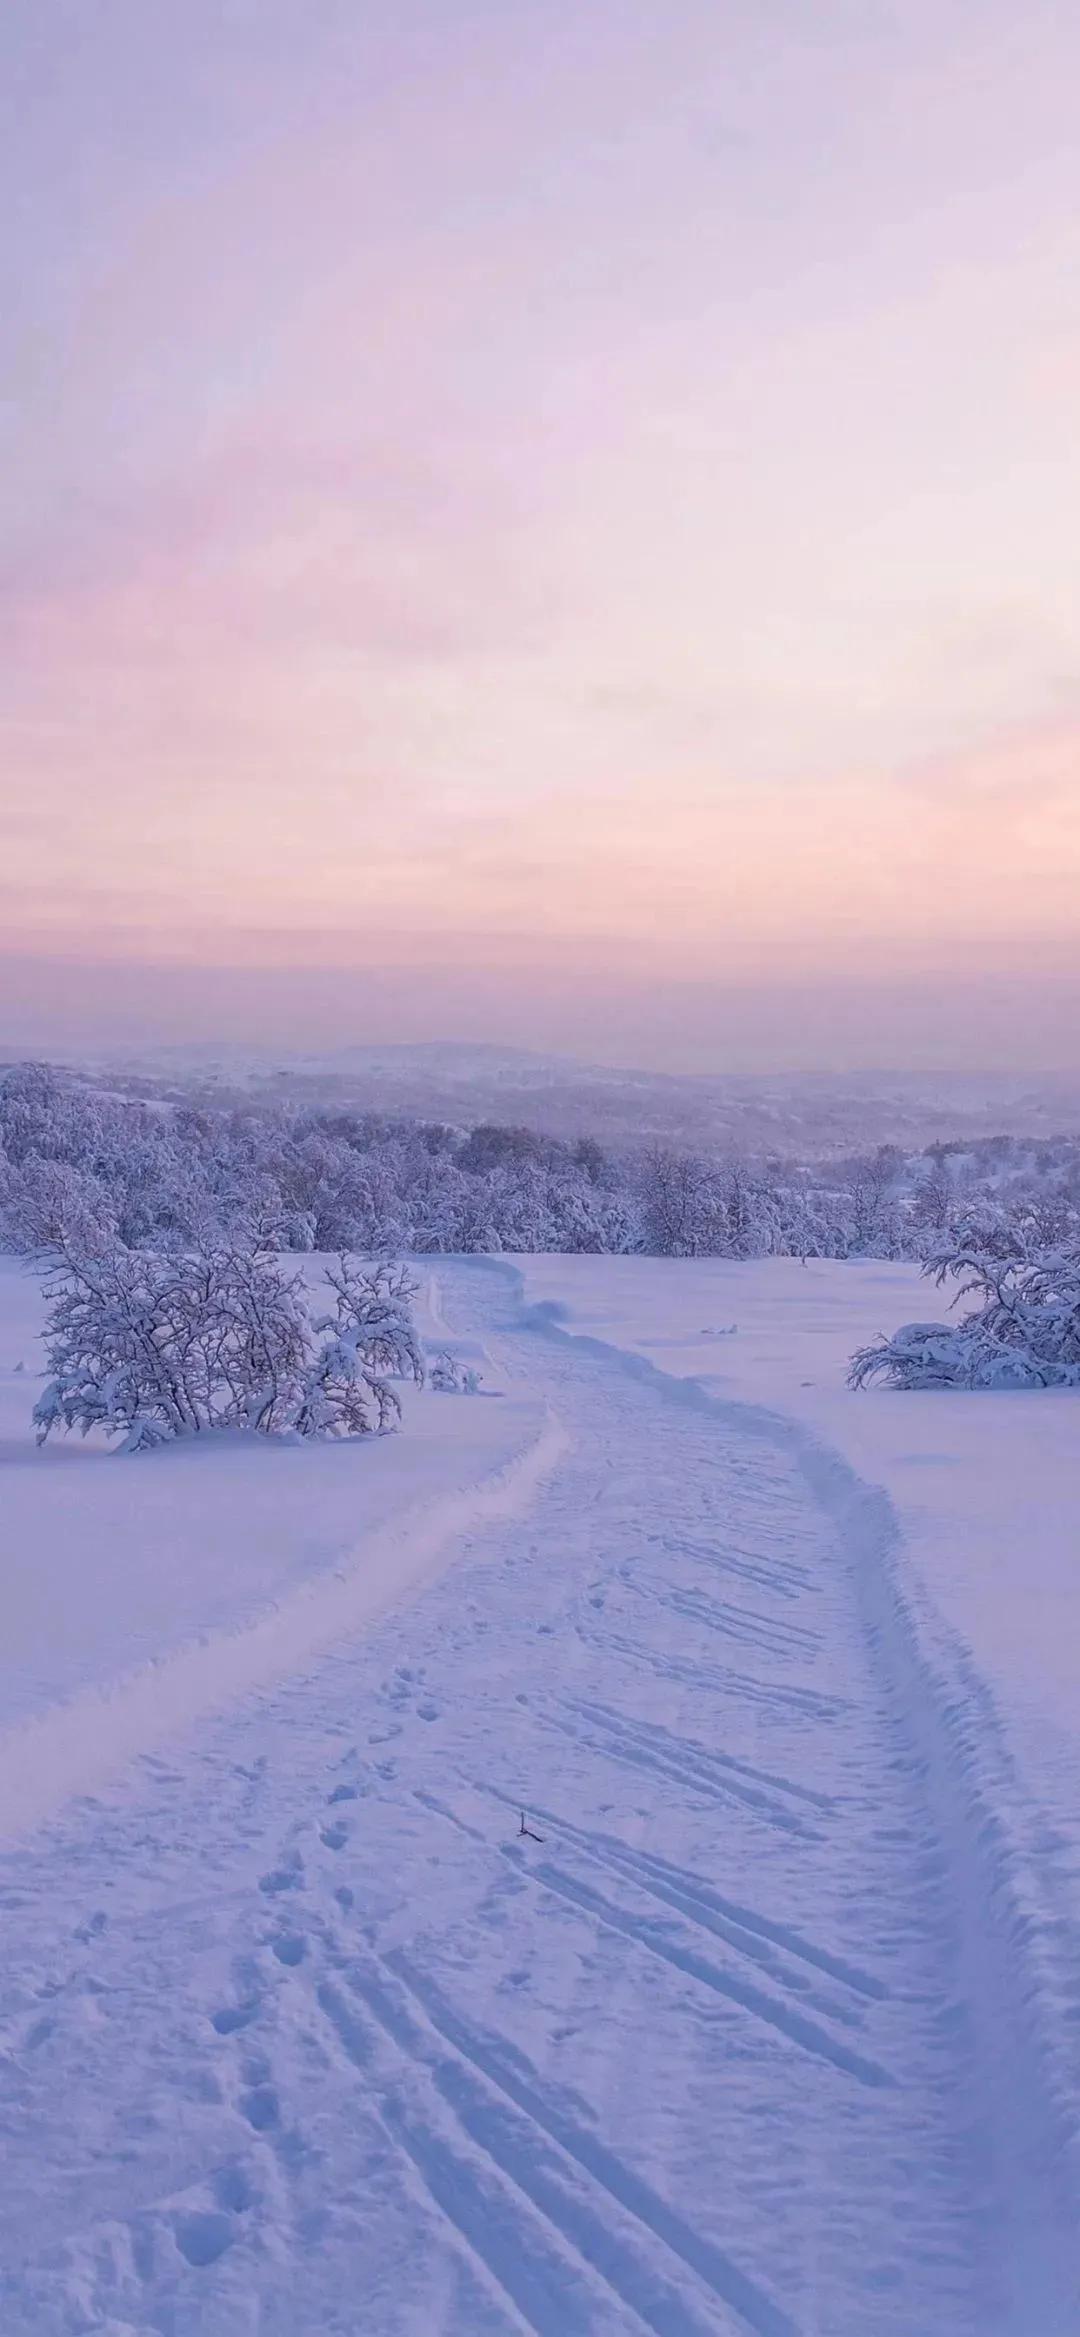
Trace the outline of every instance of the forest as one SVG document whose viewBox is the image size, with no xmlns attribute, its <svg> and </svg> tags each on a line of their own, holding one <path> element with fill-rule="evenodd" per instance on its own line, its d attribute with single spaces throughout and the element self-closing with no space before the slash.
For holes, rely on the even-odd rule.
<svg viewBox="0 0 1080 2337">
<path fill-rule="evenodd" d="M 656 1142 L 603 1148 L 589 1131 L 570 1141 L 524 1127 L 484 1123 L 472 1126 L 289 1105 L 207 1105 L 126 1096 L 41 1062 L 0 1071 L 0 1247 L 12 1252 L 49 1253 L 60 1247 L 91 1254 L 112 1246 L 166 1252 L 238 1235 L 269 1251 L 412 1255 L 546 1252 L 744 1258 L 775 1256 L 932 1260 L 953 1244 L 995 1256 L 1074 1243 L 1080 1231 L 1080 1138 L 996 1137 L 935 1144 L 914 1153 L 890 1145 L 821 1162 L 739 1153 L 697 1153 Z"/>
</svg>

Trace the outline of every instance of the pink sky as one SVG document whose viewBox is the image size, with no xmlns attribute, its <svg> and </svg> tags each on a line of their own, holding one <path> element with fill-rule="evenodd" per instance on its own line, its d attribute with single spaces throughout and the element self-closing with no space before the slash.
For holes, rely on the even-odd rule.
<svg viewBox="0 0 1080 2337">
<path fill-rule="evenodd" d="M 0 576 L 0 1045 L 222 1034 L 292 1044 L 468 1035 L 695 1067 L 814 1062 L 1075 1062 L 1080 952 L 1080 436 L 1079 20 L 1039 0 L 1022 13 L 998 0 L 813 0 L 796 12 L 769 0 L 409 5 L 327 0 L 113 0 L 85 16 L 53 0 L 12 0 L 0 36 L 16 129 L 0 160 L 5 217 L 0 428 L 9 508 Z"/>
</svg>

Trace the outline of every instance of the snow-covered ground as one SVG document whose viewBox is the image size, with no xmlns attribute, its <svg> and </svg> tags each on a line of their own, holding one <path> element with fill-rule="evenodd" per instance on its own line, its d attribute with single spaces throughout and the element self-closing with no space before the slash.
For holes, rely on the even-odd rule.
<svg viewBox="0 0 1080 2337">
<path fill-rule="evenodd" d="M 485 1397 L 413 1397 L 400 1439 L 315 1453 L 234 1447 L 126 1459 L 29 1445 L 35 1298 L 13 1269 L 0 1275 L 0 1811 L 5 1955 L 0 2008 L 0 2330 L 60 2337 L 316 2337 L 592 2337 L 735 2337 L 1076 2337 L 1077 2292 L 1078 1798 L 1076 1398 L 850 1395 L 842 1365 L 865 1335 L 931 1309 L 910 1270 L 874 1266 L 665 1262 L 614 1258 L 433 1263 L 426 1334 L 484 1348 Z"/>
<path fill-rule="evenodd" d="M 1064 1839 L 1042 1845 L 1044 1878 L 1071 1896 L 1080 1919 L 1080 1417 L 1073 1393 L 849 1392 L 844 1379 L 851 1350 L 906 1320 L 947 1317 L 949 1300 L 911 1266 L 875 1262 L 601 1260 L 552 1258 L 522 1261 L 528 1297 L 564 1309 L 567 1325 L 651 1361 L 665 1373 L 696 1380 L 711 1393 L 765 1407 L 800 1424 L 818 1446 L 817 1467 L 841 1454 L 861 1484 L 885 1490 L 891 1510 L 887 1528 L 899 1543 L 903 1592 L 919 1615 L 922 1652 L 973 1665 L 985 1710 L 994 1705 L 994 1734 L 1006 1742 L 1020 1785 L 1049 1813 Z"/>
<path fill-rule="evenodd" d="M 123 1462 L 101 1441 L 57 1438 L 38 1451 L 29 1417 L 39 1388 L 42 1299 L 37 1282 L 13 1260 L 0 1258 L 0 1514 L 4 1543 L 3 1629 L 0 1635 L 0 1827 L 10 1831 L 43 1817 L 75 1788 L 99 1784 L 181 1724 L 229 1701 L 367 1621 L 436 1571 L 464 1525 L 525 1498 L 557 1437 L 541 1404 L 501 1385 L 489 1368 L 482 1400 L 411 1391 L 408 1436 L 317 1447 L 222 1439 Z M 420 1327 L 434 1346 L 443 1334 L 421 1306 Z M 322 1277 L 318 1260 L 308 1264 L 313 1285 Z"/>
</svg>

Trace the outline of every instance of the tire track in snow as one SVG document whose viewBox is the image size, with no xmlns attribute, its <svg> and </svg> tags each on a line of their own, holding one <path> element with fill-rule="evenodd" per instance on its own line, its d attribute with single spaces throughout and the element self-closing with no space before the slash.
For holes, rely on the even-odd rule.
<svg viewBox="0 0 1080 2337">
<path fill-rule="evenodd" d="M 399 1952 L 382 1957 L 349 1952 L 341 1960 L 341 1976 L 369 2018 L 397 2048 L 413 2071 L 425 2076 L 451 2111 L 462 2131 L 571 2251 L 571 2264 L 599 2275 L 641 2327 L 652 2329 L 657 2337 L 708 2337 L 716 2324 L 658 2270 L 655 2260 L 603 2218 L 590 2193 L 582 2191 L 575 2166 L 620 2214 L 660 2242 L 759 2337 L 799 2337 L 797 2325 L 751 2278 L 680 2217 L 603 2143 L 556 2104 L 518 2054 L 512 2060 L 504 2048 L 456 2014 L 433 1985 Z M 390 2112 L 392 2125 L 429 2184 L 433 2196 L 446 2198 L 447 2147 L 430 2122 L 403 2124 L 396 2102 Z M 334 1983 L 324 1982 L 317 1992 L 323 2009 L 358 2066 L 371 2070 L 370 2038 Z M 548 2281 L 538 2302 L 534 2281 L 530 2277 L 525 2306 L 542 2337 L 570 2337 L 571 2330 L 596 2331 L 596 2318 L 570 2318 L 565 2295 L 558 2296 L 560 2318 L 543 2317 L 548 2310 Z M 480 2236 L 488 2265 L 507 2286 L 505 2253 L 500 2245 L 496 2265 L 490 2265 L 490 2234 L 485 2227 Z M 463 2193 L 461 2163 L 452 2189 L 458 2211 Z M 416 2019 L 408 1999 L 423 2009 L 431 2034 Z M 514 2225 L 513 2248 L 519 2249 L 522 2230 Z M 571 2284 L 569 2312 L 576 2312 L 576 2294 Z M 476 2245 L 476 2226 L 470 2218 L 469 2238 Z"/>
<path fill-rule="evenodd" d="M 1012 1768 L 987 1685 L 908 1571 L 898 1522 L 887 1496 L 794 1419 L 714 1393 L 698 1381 L 677 1379 L 641 1355 L 563 1326 L 554 1308 L 525 1306 L 523 1274 L 514 1278 L 523 1320 L 557 1345 L 579 1348 L 636 1382 L 653 1386 L 677 1405 L 743 1427 L 749 1437 L 785 1446 L 825 1515 L 833 1520 L 846 1558 L 868 1654 L 883 1702 L 908 1744 L 905 1762 L 936 1843 L 926 1860 L 941 1872 L 935 1907 L 948 1939 L 954 1996 L 943 2001 L 941 2017 L 969 2035 L 966 2057 L 971 2120 L 993 2171 L 980 2222 L 1007 2294 L 996 2299 L 994 2324 L 1016 2337 L 1071 2337 L 1080 2326 L 1080 2055 L 1075 2046 L 1077 1992 L 1064 1928 L 1050 1899 L 1050 1875 L 1038 1858 L 1039 1819 Z M 685 1593 L 659 1590 L 668 1605 L 685 1604 Z"/>
<path fill-rule="evenodd" d="M 600 1704 L 583 1699 L 565 1699 L 568 1710 L 577 1710 L 618 1736 L 674 1753 L 690 1767 L 719 1772 L 722 1779 L 730 1775 L 772 1788 L 783 1794 L 805 1802 L 820 1811 L 833 1812 L 838 1806 L 837 1796 L 825 1793 L 770 1771 L 763 1770 L 733 1756 L 706 1748 L 683 1737 L 675 1737 L 660 1724 L 644 1722 Z"/>
<path fill-rule="evenodd" d="M 714 1543 L 671 1536 L 655 1536 L 649 1538 L 665 1552 L 684 1557 L 717 1573 L 735 1576 L 790 1602 L 795 1602 L 814 1587 L 812 1577 L 805 1566 L 738 1550 L 726 1541 L 721 1552 Z"/>
<path fill-rule="evenodd" d="M 596 2326 L 597 2297 L 583 2266 L 569 2258 L 555 2240 L 556 2226 L 524 2222 L 503 2166 L 488 2152 L 481 2158 L 454 2148 L 432 2120 L 404 2099 L 400 2089 L 379 2080 L 375 2070 L 375 2039 L 372 2029 L 334 1981 L 321 1981 L 315 1998 L 348 2059 L 367 2081 L 369 2105 L 392 2146 L 406 2155 L 446 2222 L 536 2337 L 586 2337 Z"/>
<path fill-rule="evenodd" d="M 668 1653 L 658 1653 L 637 1639 L 608 1625 L 602 1628 L 578 1615 L 573 1626 L 583 1644 L 623 1656 L 638 1669 L 648 1671 L 660 1680 L 677 1682 L 694 1689 L 727 1689 L 742 1703 L 758 1706 L 768 1712 L 784 1711 L 819 1724 L 842 1719 L 851 1709 L 850 1699 L 781 1682 L 766 1682 L 722 1665 L 707 1665 Z"/>
<path fill-rule="evenodd" d="M 999 2223 L 1009 2233 L 1010 2337 L 1073 2337 L 1080 2325 L 1080 2058 L 1074 2040 L 1077 2001 L 1074 1969 L 1064 1979 L 1057 1964 L 1061 1932 L 1030 1847 L 1039 1830 L 1005 1748 L 991 1697 L 964 1648 L 905 1574 L 901 1532 L 887 1495 L 859 1479 L 842 1458 L 794 1426 L 790 1432 L 808 1482 L 862 1562 L 856 1567 L 867 1631 L 883 1685 L 899 1712 L 941 1845 L 957 1974 L 973 2042 L 971 2079 L 986 2147 L 992 2156 Z"/>
<path fill-rule="evenodd" d="M 737 1775 L 710 1770 L 705 1763 L 698 1764 L 688 1755 L 687 1759 L 665 1758 L 649 1749 L 646 1743 L 628 1735 L 622 1736 L 603 1724 L 575 1728 L 553 1713 L 539 1715 L 541 1722 L 627 1768 L 641 1770 L 723 1804 L 735 1801 L 772 1826 L 806 1843 L 821 1843 L 826 1838 L 820 1830 L 773 1798 L 741 1782 Z"/>
<path fill-rule="evenodd" d="M 786 1984 L 805 1988 L 806 1979 L 794 1980 L 777 1953 L 811 1966 L 811 1970 L 838 1982 L 866 2003 L 882 2003 L 890 1993 L 879 1977 L 806 1940 L 798 1931 L 724 1897 L 701 1878 L 652 1853 L 629 1847 L 608 1834 L 584 1830 L 540 1803 L 532 1803 L 530 1815 L 595 1865 L 622 1876 L 756 1961 Z M 418 1792 L 417 1797 L 477 1842 L 486 1839 L 434 1795 Z M 512 1808 L 518 1806 L 493 1788 L 476 1786 Z M 829 2006 L 840 2018 L 852 2019 L 849 2008 Z"/>
<path fill-rule="evenodd" d="M 622 1934 L 643 1950 L 765 2023 L 816 2059 L 831 2064 L 837 2071 L 872 2089 L 889 2088 L 896 2082 L 884 2065 L 850 2049 L 818 2025 L 754 1985 L 728 1973 L 692 1948 L 676 1942 L 662 1922 L 640 1915 L 608 1899 L 591 1886 L 546 1859 L 527 1865 L 514 1844 L 503 1844 L 502 1855 L 529 1874 L 530 1879 L 592 1915 L 599 1924 Z"/>
<path fill-rule="evenodd" d="M 719 1634 L 781 1660 L 804 1659 L 820 1645 L 820 1633 L 781 1619 L 764 1616 L 735 1602 L 716 1601 L 703 1592 L 668 1586 L 639 1572 L 630 1586 L 643 1596 Z"/>
<path fill-rule="evenodd" d="M 927 2055 L 925 2031 L 948 2010 L 941 1991 L 918 2000 L 907 1984 L 941 1977 L 912 1928 L 908 1878 L 926 1843 L 903 1829 L 919 1786 L 911 1763 L 892 1765 L 866 1697 L 844 1550 L 833 1550 L 782 1440 L 758 1438 L 744 1467 L 737 1434 L 716 1438 L 643 1393 L 575 1360 L 551 1398 L 582 1421 L 578 1444 L 525 1530 L 492 1539 L 373 1668 L 345 1650 L 273 1712 L 273 1789 L 242 1834 L 251 1880 L 235 1919 L 263 1973 L 236 1964 L 237 2007 L 208 1997 L 208 2051 L 233 2069 L 225 2104 L 280 2167 L 288 2197 L 261 2259 L 249 2242 L 214 2261 L 290 2337 L 328 2257 L 336 2311 L 357 2274 L 372 2278 L 371 2337 L 408 2325 L 468 2337 L 481 2328 L 543 2337 L 716 2336 L 733 2318 L 754 2337 L 919 2337 L 999 2326 L 969 2319 L 963 2199 L 949 2193 L 951 2046 Z M 743 1674 L 712 1661 L 702 1616 L 621 1598 L 639 1566 L 678 1585 L 689 1559 L 684 1544 L 711 1534 L 809 1552 L 805 1613 L 823 1628 L 772 1682 L 766 1649 L 747 1650 Z M 541 1773 L 553 1843 L 540 1855 L 442 1803 L 454 1842 L 418 1814 L 440 1807 L 427 1782 L 482 1774 L 506 1811 Z M 179 2306 L 166 2266 L 127 2317 L 190 2333 L 230 2323 L 210 2264 L 189 2267 Z M 387 2279 L 413 2253 L 428 2255 L 488 2310 L 440 2319 L 438 2272 L 411 2320 Z M 365 1751 L 361 1806 L 343 1828 L 340 1739 L 384 1718 L 387 1693 L 394 1713 L 393 1760 Z M 768 1823 L 732 1784 L 822 1820 L 817 1841 Z M 209 1824 L 220 1875 L 237 1843 L 233 1806 Z M 583 1582 L 611 1600 L 611 1619 L 581 1638 Z M 881 1958 L 890 1986 L 813 1938 Z M 305 2116 L 315 2147 L 293 2164 L 283 2144 Z M 590 1730 L 548 1726 L 560 1703 L 580 1704 Z M 156 2039 L 123 2040 L 154 2081 Z M 239 1717 L 230 1750 L 250 1769 L 252 1744 Z M 859 2022 L 879 2057 L 844 2054 Z M 597 1755 L 616 1744 L 636 1755 L 617 1772 Z M 712 1889 L 713 1870 L 763 1911 Z M 193 1988 L 190 1966 L 175 1962 L 180 1991 Z M 570 2072 L 573 2095 L 544 2072 Z M 209 2118 L 207 2169 L 220 2136 Z M 228 2016 L 209 2042 L 213 2006 Z"/>
<path fill-rule="evenodd" d="M 755 1769 L 751 1764 L 721 1753 L 715 1753 L 655 1723 L 638 1722 L 587 1700 L 563 1699 L 568 1713 L 579 1712 L 586 1726 L 574 1730 L 571 1722 L 568 1732 L 629 1767 L 650 1769 L 679 1785 L 719 1797 L 736 1799 L 771 1823 L 810 1842 L 824 1841 L 822 1830 L 791 1810 L 783 1795 L 805 1803 L 821 1813 L 833 1814 L 838 1806 L 836 1795 L 827 1795 Z M 567 1721 L 554 1721 L 554 1725 L 568 1726 Z"/>
</svg>

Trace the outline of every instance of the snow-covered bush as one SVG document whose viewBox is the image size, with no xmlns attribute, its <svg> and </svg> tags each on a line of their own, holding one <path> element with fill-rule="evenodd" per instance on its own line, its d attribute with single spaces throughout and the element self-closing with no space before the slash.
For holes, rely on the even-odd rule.
<svg viewBox="0 0 1080 2337">
<path fill-rule="evenodd" d="M 333 1312 L 316 1320 L 311 1329 L 322 1341 L 308 1369 L 304 1401 L 294 1423 L 300 1433 L 337 1436 L 358 1435 L 395 1426 L 401 1415 L 401 1402 L 390 1379 L 411 1377 L 417 1385 L 424 1381 L 424 1366 L 410 1310 L 416 1287 L 404 1269 L 387 1263 L 363 1264 L 342 1257 L 328 1278 L 335 1297 Z"/>
<path fill-rule="evenodd" d="M 479 1389 L 480 1375 L 471 1367 L 465 1365 L 448 1350 L 439 1350 L 432 1360 L 428 1373 L 429 1385 L 435 1392 L 475 1394 Z"/>
<path fill-rule="evenodd" d="M 973 1297 L 976 1305 L 954 1325 L 918 1323 L 903 1326 L 891 1337 L 859 1350 L 851 1361 L 849 1380 L 857 1388 L 879 1378 L 898 1388 L 1010 1388 L 1080 1386 L 1080 1242 L 1074 1238 L 1060 1248 L 1040 1253 L 1017 1239 L 1013 1255 L 1003 1256 L 964 1248 L 948 1250 L 926 1266 L 940 1286 L 950 1279 L 960 1284 L 955 1301 Z"/>
<path fill-rule="evenodd" d="M 225 1248 L 181 1256 L 127 1248 L 116 1242 L 99 1258 L 66 1253 L 58 1260 L 48 1287 L 47 1353 L 51 1379 L 34 1412 L 41 1442 L 57 1427 L 120 1435 L 128 1451 L 220 1428 L 241 1426 L 271 1434 L 291 1425 L 303 1401 L 310 1345 L 307 1313 L 298 1278 L 285 1276 L 267 1253 Z"/>
<path fill-rule="evenodd" d="M 313 1324 L 300 1275 L 285 1272 L 279 1257 L 234 1243 L 182 1254 L 127 1249 L 115 1241 L 101 1256 L 59 1255 L 48 1283 L 47 1351 L 51 1379 L 34 1412 L 41 1443 L 57 1428 L 119 1435 L 127 1452 L 215 1430 L 240 1428 L 268 1435 L 358 1434 L 395 1424 L 401 1407 L 384 1374 L 408 1369 L 419 1379 L 423 1369 L 408 1309 L 411 1286 L 398 1269 L 342 1265 L 330 1279 L 337 1298 L 333 1314 Z"/>
</svg>

